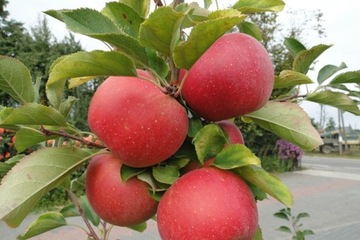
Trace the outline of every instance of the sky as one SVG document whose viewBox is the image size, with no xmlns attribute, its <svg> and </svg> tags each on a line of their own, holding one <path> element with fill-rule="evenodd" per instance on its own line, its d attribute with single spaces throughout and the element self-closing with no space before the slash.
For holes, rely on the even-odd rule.
<svg viewBox="0 0 360 240">
<path fill-rule="evenodd" d="M 302 40 L 306 47 L 309 48 L 318 44 L 329 44 L 334 45 L 318 58 L 314 71 L 309 72 L 309 76 L 316 82 L 317 73 L 321 67 L 328 64 L 339 65 L 343 62 L 347 63 L 348 68 L 343 71 L 351 71 L 360 70 L 360 45 L 358 42 L 360 38 L 360 29 L 357 24 L 360 23 L 360 13 L 359 15 L 360 4 L 360 0 L 345 0 L 341 1 L 337 0 L 284 0 L 286 5 L 284 10 L 281 14 L 281 20 L 290 24 L 294 21 L 291 14 L 287 14 L 288 10 L 295 10 L 312 11 L 318 9 L 324 14 L 322 25 L 324 27 L 326 36 L 321 38 L 313 34 L 306 35 Z M 45 16 L 43 11 L 54 9 L 73 9 L 83 7 L 87 7 L 101 10 L 109 0 L 27 0 L 10 0 L 7 9 L 10 13 L 10 17 L 24 23 L 27 28 L 37 25 L 39 17 Z M 65 27 L 64 24 L 50 17 L 47 17 L 50 26 L 53 33 L 59 40 L 69 33 Z M 82 46 L 87 50 L 100 49 L 107 49 L 103 43 L 77 34 L 76 38 L 81 41 Z M 319 119 L 320 113 L 320 105 L 306 102 L 301 105 L 311 118 Z M 360 117 L 346 112 L 344 115 L 346 126 L 350 125 L 354 128 L 360 129 Z M 333 117 L 337 123 L 337 109 L 330 107 L 326 107 L 326 117 Z M 223 1 L 218 0 L 219 3 L 228 6 L 235 2 L 234 0 Z M 311 88 L 316 86 L 314 85 L 308 87 Z M 198 1 L 201 5 L 203 1 Z M 165 1 L 169 4 L 170 0 Z"/>
</svg>

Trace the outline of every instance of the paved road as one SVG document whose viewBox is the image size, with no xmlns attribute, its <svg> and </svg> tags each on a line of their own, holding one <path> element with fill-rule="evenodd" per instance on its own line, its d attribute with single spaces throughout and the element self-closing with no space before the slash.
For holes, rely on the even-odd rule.
<svg viewBox="0 0 360 240">
<path fill-rule="evenodd" d="M 317 157 L 304 157 L 302 163 L 305 170 L 291 173 L 283 173 L 278 175 L 290 189 L 294 197 L 295 201 L 293 209 L 293 213 L 306 212 L 310 214 L 310 218 L 303 218 L 304 228 L 312 229 L 316 235 L 307 238 L 307 240 L 356 240 L 360 239 L 360 160 L 335 158 Z M 265 240 L 286 240 L 291 239 L 290 235 L 276 230 L 279 226 L 288 224 L 286 221 L 273 217 L 273 213 L 285 207 L 273 199 L 269 199 L 258 203 L 261 229 Z M 125 228 L 114 228 L 110 240 L 159 240 L 160 238 L 156 229 L 156 224 L 153 220 L 148 223 L 148 228 L 145 233 L 140 234 Z M 78 240 L 82 240 L 86 239 L 86 235 L 79 229 L 72 227 L 66 227 L 32 238 L 35 240 L 61 240 L 65 239 Z M 22 232 L 35 216 L 30 216 L 25 223 L 15 230 L 10 230 L 5 226 L 3 222 L 0 222 L 0 240 L 14 240 L 18 234 Z M 78 219 L 73 219 L 74 224 L 80 221 Z"/>
<path fill-rule="evenodd" d="M 306 212 L 310 214 L 310 218 L 303 218 L 304 228 L 311 229 L 315 232 L 314 236 L 305 238 L 311 240 L 356 240 L 360 239 L 360 159 L 349 159 L 318 157 L 304 157 L 302 164 L 305 170 L 292 173 L 285 173 L 278 175 L 287 185 L 290 188 L 295 200 L 293 209 L 293 213 Z M 290 239 L 290 235 L 274 230 L 281 225 L 286 225 L 286 221 L 273 217 L 273 213 L 284 207 L 275 200 L 271 199 L 259 203 L 260 224 L 263 230 L 263 235 L 265 240 L 281 240 Z"/>
</svg>

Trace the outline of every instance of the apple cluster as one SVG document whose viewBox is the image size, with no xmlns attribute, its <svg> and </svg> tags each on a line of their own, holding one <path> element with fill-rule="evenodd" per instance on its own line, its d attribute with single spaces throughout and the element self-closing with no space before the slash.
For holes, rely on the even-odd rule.
<svg viewBox="0 0 360 240">
<path fill-rule="evenodd" d="M 93 158 L 88 167 L 86 178 L 86 194 L 95 212 L 104 220 L 117 226 L 131 226 L 145 221 L 156 214 L 159 232 L 163 240 L 177 239 L 234 239 L 249 240 L 254 238 L 258 224 L 258 216 L 255 199 L 247 184 L 237 175 L 230 171 L 222 170 L 211 165 L 213 159 L 206 160 L 203 167 L 193 159 L 182 170 L 182 174 L 164 193 L 159 202 L 153 199 L 148 190 L 149 185 L 135 177 L 123 182 L 120 175 L 121 167 L 125 165 L 134 168 L 145 168 L 160 164 L 175 154 L 188 138 L 189 116 L 196 115 L 206 123 L 212 122 L 218 125 L 228 137 L 230 144 L 244 144 L 244 140 L 238 128 L 230 119 L 255 111 L 265 105 L 271 94 L 274 82 L 274 73 L 272 63 L 266 50 L 256 39 L 241 33 L 230 33 L 222 36 L 198 59 L 188 72 L 181 70 L 179 76 L 180 98 L 175 98 L 170 94 L 166 94 L 155 84 L 155 80 L 149 72 L 137 70 L 138 77 L 113 76 L 106 79 L 96 91 L 90 104 L 88 115 L 89 128 L 107 145 L 109 153 L 99 155 Z"/>
</svg>

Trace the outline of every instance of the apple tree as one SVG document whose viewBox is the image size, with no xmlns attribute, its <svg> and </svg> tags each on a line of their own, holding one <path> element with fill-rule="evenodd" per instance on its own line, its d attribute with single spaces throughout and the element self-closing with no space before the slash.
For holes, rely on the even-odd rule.
<svg viewBox="0 0 360 240">
<path fill-rule="evenodd" d="M 277 12 L 283 10 L 284 2 L 280 0 L 257 1 L 253 0 L 239 0 L 231 8 L 209 11 L 210 1 L 204 1 L 204 7 L 192 2 L 165 4 L 160 1 L 152 3 L 148 0 L 134 1 L 121 0 L 107 3 L 101 11 L 87 8 L 45 11 L 46 13 L 64 23 L 69 30 L 100 40 L 109 46 L 109 50 L 81 51 L 61 57 L 52 63 L 45 90 L 50 105 L 39 104 L 39 83 L 34 84 L 28 69 L 15 58 L 0 56 L 0 89 L 8 94 L 19 104 L 15 107 L 2 106 L 0 114 L 0 127 L 16 132 L 15 146 L 19 154 L 13 158 L 0 187 L 0 218 L 11 227 L 17 227 L 31 211 L 42 196 L 52 189 L 59 187 L 65 188 L 74 203 L 56 212 L 43 213 L 18 239 L 25 239 L 67 224 L 67 217 L 82 216 L 88 229 L 86 233 L 92 239 L 108 239 L 110 228 L 106 223 L 127 227 L 140 231 L 144 230 L 148 219 L 157 215 L 159 233 L 162 239 L 236 239 L 262 239 L 255 202 L 271 196 L 290 208 L 293 203 L 291 192 L 278 178 L 262 168 L 260 160 L 246 145 L 246 141 L 233 123 L 234 119 L 253 123 L 306 150 L 317 148 L 323 142 L 307 115 L 298 104 L 300 100 L 327 104 L 360 116 L 360 111 L 354 99 L 360 97 L 346 85 L 359 82 L 360 72 L 344 72 L 332 77 L 345 66 L 326 65 L 320 70 L 317 81 L 318 86 L 314 91 L 304 94 L 299 91 L 299 85 L 315 83 L 307 75 L 311 64 L 331 46 L 322 44 L 307 48 L 295 39 L 287 38 L 284 43 L 294 57 L 292 69 L 285 69 L 275 76 L 269 55 L 252 34 L 259 34 L 257 26 L 243 21 L 250 15 L 268 11 Z M 95 93 L 88 108 L 88 121 L 91 133 L 77 128 L 68 121 L 70 115 L 77 115 L 72 109 L 76 103 L 73 97 L 64 98 L 64 91 L 86 84 L 98 75 L 106 78 Z M 90 162 L 87 172 L 76 180 L 70 180 L 71 173 Z M 269 101 L 272 90 L 290 87 L 289 93 Z M 35 145 L 38 149 L 29 155 L 20 153 Z M 85 189 L 86 195 L 77 197 L 75 193 L 78 188 Z M 240 27 L 241 33 L 228 33 L 235 27 Z M 101 228 L 100 234 L 94 230 L 94 226 Z M 51 146 L 43 144 L 51 140 Z"/>
</svg>

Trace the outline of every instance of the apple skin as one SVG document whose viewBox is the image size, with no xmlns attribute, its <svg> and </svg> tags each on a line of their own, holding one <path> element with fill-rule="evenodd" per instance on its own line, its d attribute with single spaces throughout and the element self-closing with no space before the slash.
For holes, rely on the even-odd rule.
<svg viewBox="0 0 360 240">
<path fill-rule="evenodd" d="M 254 38 L 248 35 L 241 33 L 230 33 L 222 36 L 212 45 L 208 49 L 195 63 L 191 68 L 182 89 L 182 97 L 193 111 L 206 120 L 217 121 L 228 119 L 238 116 L 244 115 L 259 109 L 267 102 L 271 95 L 274 83 L 274 72 L 272 62 L 269 55 L 264 47 Z M 180 79 L 184 76 L 184 70 L 181 70 Z"/>
<path fill-rule="evenodd" d="M 100 86 L 95 93 L 90 103 L 88 114 L 88 121 L 90 129 L 103 141 L 108 148 L 122 160 L 124 164 L 133 167 L 147 167 L 158 163 L 168 158 L 178 150 L 184 141 L 188 130 L 188 122 L 187 113 L 185 109 L 177 100 L 161 91 L 155 84 L 137 77 L 115 77 L 114 76 L 106 79 Z M 144 71 L 138 70 L 138 74 L 152 78 L 150 74 Z"/>
<path fill-rule="evenodd" d="M 121 160 L 109 153 L 110 154 L 101 154 L 96 156 L 91 160 L 86 172 L 85 185 L 86 195 L 90 204 L 99 217 L 111 224 L 119 226 L 132 226 L 144 222 L 153 216 L 156 212 L 158 202 L 150 196 L 147 184 L 135 177 L 130 179 L 125 182 L 122 182 L 120 172 L 122 164 Z"/>
<path fill-rule="evenodd" d="M 253 195 L 249 188 L 243 180 L 232 172 L 210 167 L 204 167 L 187 173 L 178 179 L 165 193 L 162 197 L 159 203 L 157 213 L 157 219 L 158 229 L 162 240 L 181 240 L 196 239 L 200 240 L 204 239 L 211 240 L 252 240 L 256 232 L 258 224 L 258 216 L 257 207 Z"/>
<path fill-rule="evenodd" d="M 223 120 L 216 123 L 224 130 L 224 132 L 228 135 L 230 144 L 244 144 L 244 141 L 243 136 L 241 132 L 236 124 L 229 120 Z"/>
</svg>

